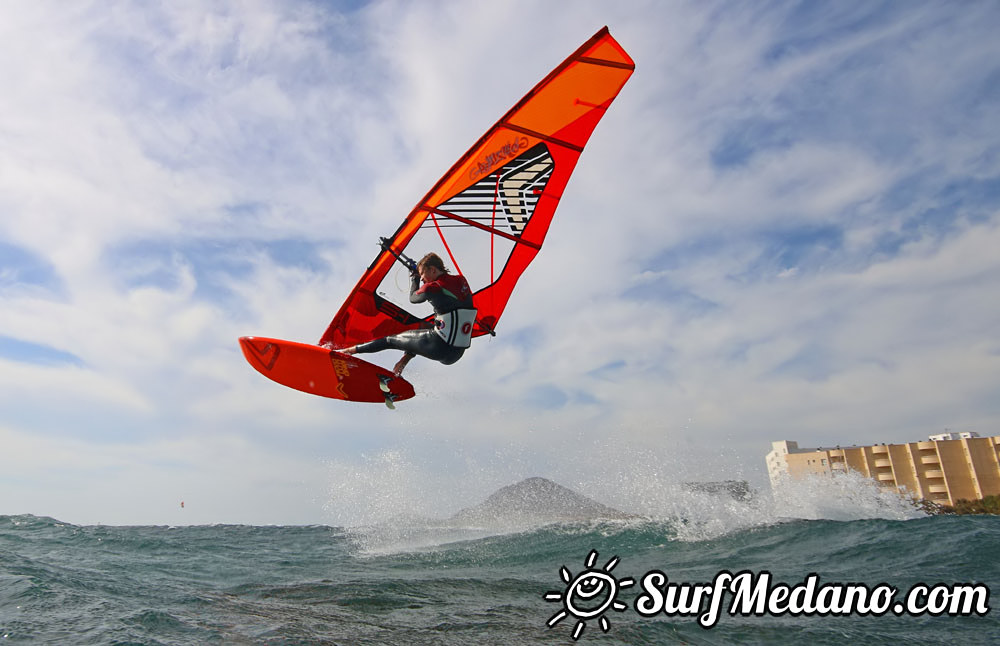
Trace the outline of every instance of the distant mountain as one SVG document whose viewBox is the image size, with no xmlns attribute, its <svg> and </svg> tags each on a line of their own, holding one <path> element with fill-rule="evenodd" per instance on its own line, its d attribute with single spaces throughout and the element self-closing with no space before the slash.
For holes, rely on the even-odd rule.
<svg viewBox="0 0 1000 646">
<path fill-rule="evenodd" d="M 466 525 L 487 525 L 538 524 L 603 519 L 617 520 L 637 517 L 606 506 L 547 479 L 539 477 L 533 477 L 512 485 L 501 488 L 479 505 L 461 510 L 449 519 L 448 523 Z"/>
</svg>

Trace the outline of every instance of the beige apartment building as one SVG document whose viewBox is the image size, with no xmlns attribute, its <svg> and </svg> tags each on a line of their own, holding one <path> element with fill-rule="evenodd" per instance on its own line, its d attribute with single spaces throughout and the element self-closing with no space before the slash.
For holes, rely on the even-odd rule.
<svg viewBox="0 0 1000 646">
<path fill-rule="evenodd" d="M 897 444 L 825 448 L 799 448 L 795 441 L 772 442 L 772 450 L 766 457 L 772 487 L 783 474 L 799 478 L 809 474 L 834 475 L 852 470 L 871 478 L 886 487 L 891 487 L 908 496 L 951 506 L 959 499 L 975 500 L 1000 493 L 1000 436 L 980 437 L 975 433 L 946 433 L 932 436 L 926 441 Z"/>
</svg>

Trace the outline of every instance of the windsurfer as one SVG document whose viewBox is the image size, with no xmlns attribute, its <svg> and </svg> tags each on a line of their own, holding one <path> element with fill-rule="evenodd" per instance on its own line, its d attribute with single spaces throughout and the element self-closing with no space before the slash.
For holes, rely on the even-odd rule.
<svg viewBox="0 0 1000 646">
<path fill-rule="evenodd" d="M 437 254 L 427 253 L 410 273 L 411 282 L 410 303 L 430 302 L 435 314 L 433 327 L 410 330 L 339 350 L 343 354 L 360 354 L 377 352 L 388 349 L 404 350 L 404 356 L 393 366 L 394 373 L 398 376 L 413 357 L 419 355 L 449 365 L 458 361 L 471 344 L 471 335 L 476 316 L 471 289 L 464 276 L 450 274 Z"/>
</svg>

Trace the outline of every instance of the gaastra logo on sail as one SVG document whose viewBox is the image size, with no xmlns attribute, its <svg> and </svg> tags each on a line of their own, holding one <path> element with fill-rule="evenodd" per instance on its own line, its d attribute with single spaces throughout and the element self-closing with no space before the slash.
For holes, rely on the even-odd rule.
<svg viewBox="0 0 1000 646">
<path fill-rule="evenodd" d="M 506 160 L 513 158 L 522 150 L 526 149 L 529 145 L 529 139 L 523 136 L 509 141 L 498 148 L 487 154 L 476 163 L 469 171 L 469 178 L 474 181 L 481 177 L 488 175 L 497 165 Z"/>
</svg>

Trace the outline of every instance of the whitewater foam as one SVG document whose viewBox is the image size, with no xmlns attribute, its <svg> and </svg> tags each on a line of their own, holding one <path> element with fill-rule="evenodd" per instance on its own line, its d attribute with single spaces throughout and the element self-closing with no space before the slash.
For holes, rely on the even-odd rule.
<svg viewBox="0 0 1000 646">
<path fill-rule="evenodd" d="M 477 464 L 466 472 L 443 473 L 424 468 L 408 451 L 396 449 L 367 456 L 359 465 L 330 464 L 331 483 L 325 507 L 335 524 L 345 528 L 358 552 L 379 554 L 429 549 L 460 541 L 532 531 L 547 525 L 560 524 L 566 532 L 594 532 L 594 522 L 616 517 L 611 513 L 593 513 L 600 509 L 624 512 L 619 521 L 601 531 L 646 524 L 663 533 L 664 540 L 690 542 L 704 541 L 796 519 L 845 521 L 868 519 L 907 520 L 925 516 L 912 502 L 857 473 L 783 481 L 774 491 L 757 491 L 746 497 L 736 497 L 725 489 L 704 490 L 671 480 L 671 473 L 662 463 L 629 461 L 627 469 L 611 477 L 608 470 L 590 470 L 591 480 L 579 479 L 570 483 L 570 493 L 554 482 L 551 488 L 534 488 L 529 497 L 503 477 L 521 480 L 522 474 L 505 473 L 506 464 L 490 470 Z M 563 509 L 567 499 L 592 501 L 587 513 L 574 517 Z M 518 490 L 519 501 L 511 501 L 501 493 Z M 487 486 L 500 482 L 500 487 L 491 493 Z M 528 500 L 533 509 L 521 508 Z"/>
</svg>

